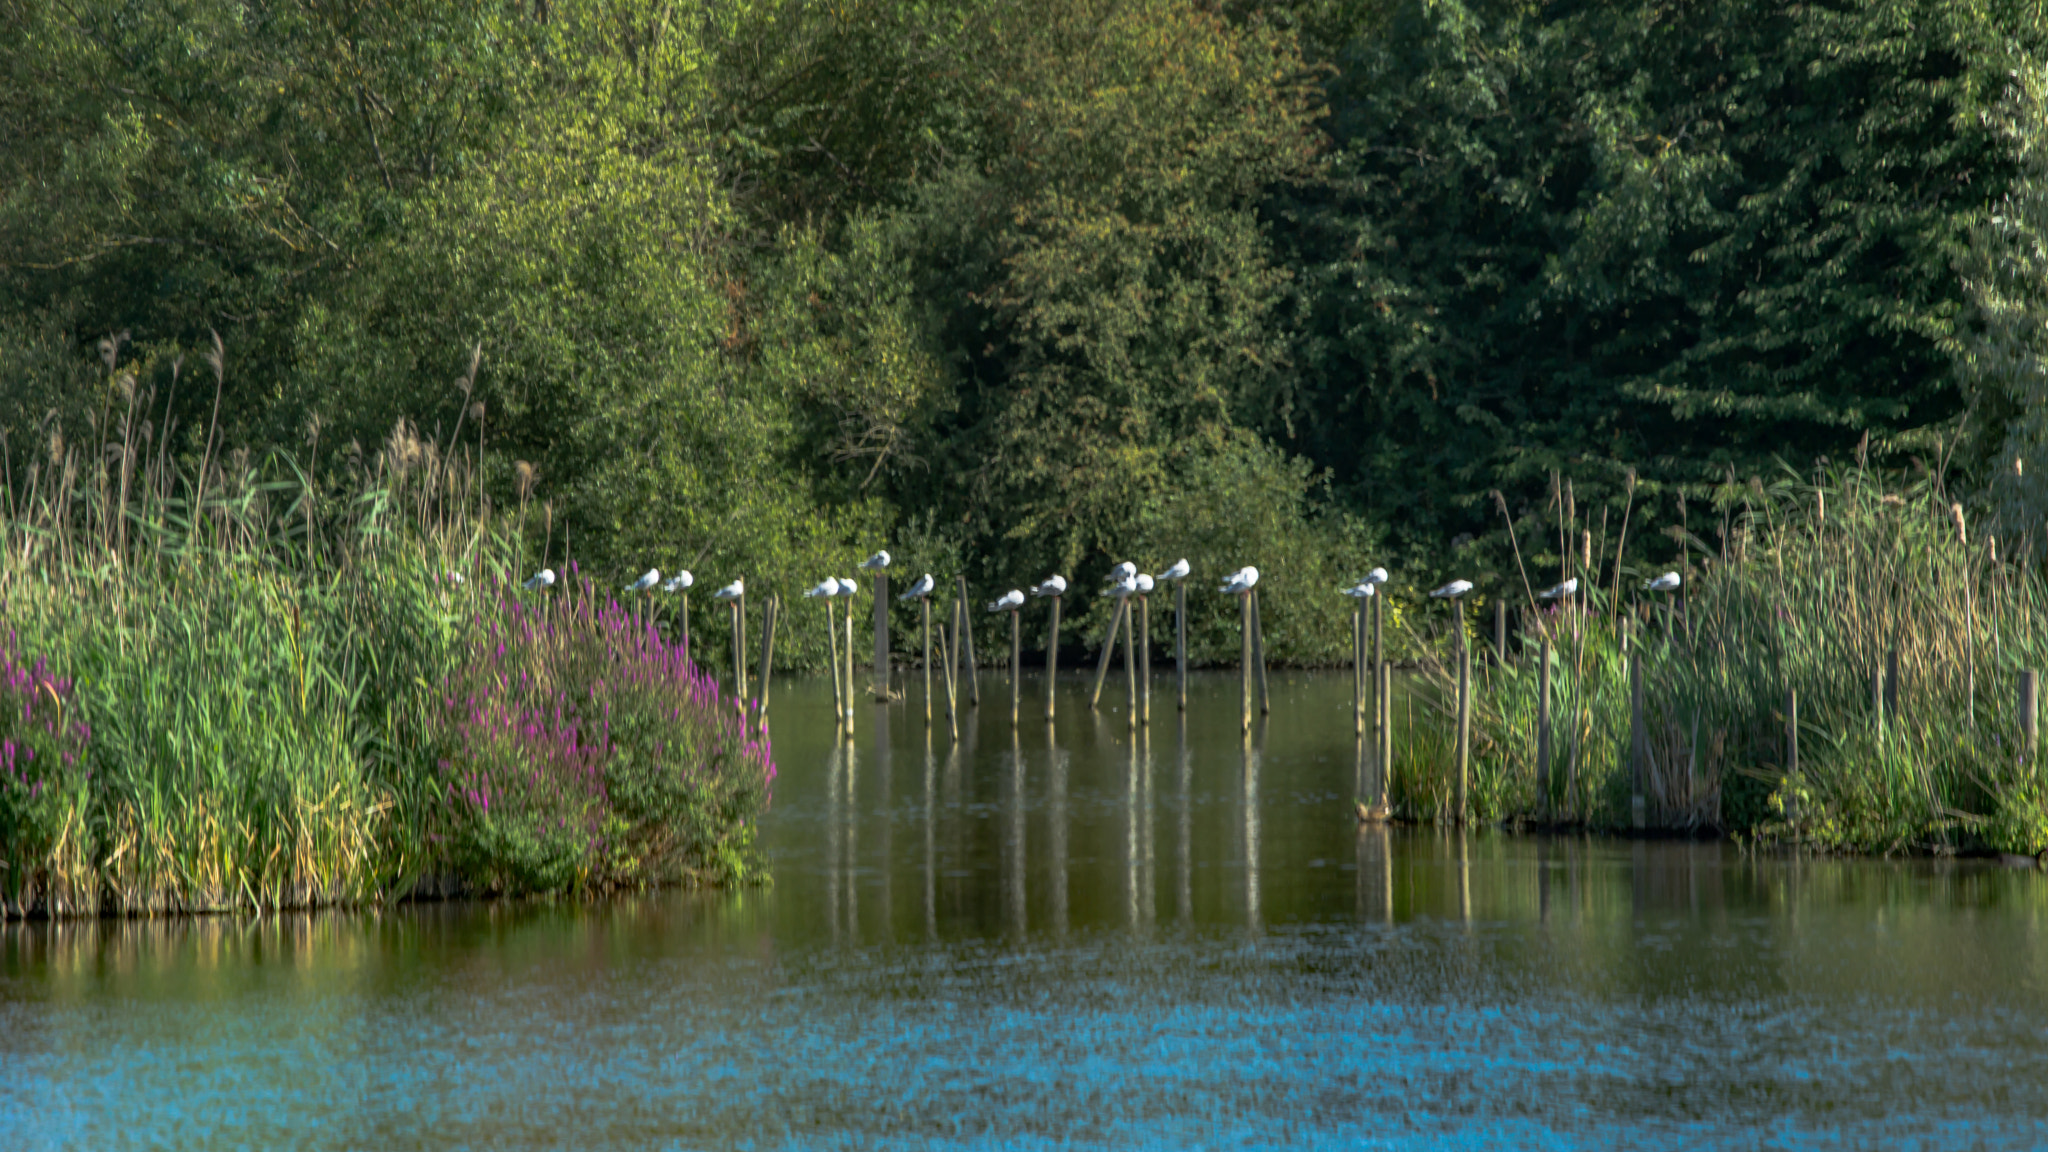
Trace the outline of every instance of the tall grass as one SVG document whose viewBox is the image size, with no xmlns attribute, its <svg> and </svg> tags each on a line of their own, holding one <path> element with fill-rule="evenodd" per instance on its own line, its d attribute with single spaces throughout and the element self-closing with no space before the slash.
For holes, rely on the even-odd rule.
<svg viewBox="0 0 2048 1152">
<path fill-rule="evenodd" d="M 1727 485 L 1716 497 L 1726 525 L 1719 548 L 1685 535 L 1687 583 L 1683 605 L 1637 593 L 1637 577 L 1573 558 L 1590 590 L 1572 609 L 1532 610 L 1513 662 L 1483 672 L 1475 709 L 1473 815 L 1484 820 L 1549 816 L 1598 828 L 1629 824 L 1632 797 L 1630 663 L 1641 662 L 1645 687 L 1643 792 L 1652 824 L 1667 828 L 1711 827 L 1853 850 L 1990 848 L 2033 853 L 2048 847 L 2041 775 L 2019 742 L 2018 674 L 2043 664 L 2045 585 L 2034 568 L 1997 562 L 1995 540 L 1970 540 L 1963 513 L 1932 480 L 1896 486 L 1856 469 L 1815 484 Z M 1443 812 L 1420 801 L 1441 794 L 1451 768 L 1447 752 L 1417 745 L 1395 777 L 1413 812 Z M 1540 639 L 1551 635 L 1553 765 L 1549 795 L 1539 795 L 1536 755 Z M 1800 772 L 1786 772 L 1786 702 L 1797 689 Z M 1451 664 L 1437 659 L 1423 669 L 1438 695 L 1449 690 Z M 1894 651 L 1899 674 L 1888 713 L 1884 685 Z"/>
<path fill-rule="evenodd" d="M 473 460 L 441 451 L 402 424 L 379 451 L 316 481 L 289 459 L 206 454 L 186 472 L 111 421 L 103 443 L 84 453 L 57 438 L 7 486 L 0 538 L 0 609 L 8 629 L 0 663 L 0 904 L 6 914 L 141 913 L 289 907 L 395 898 L 430 878 L 488 890 L 594 887 L 668 879 L 729 880 L 745 873 L 736 856 L 719 868 L 584 868 L 558 873 L 511 867 L 463 836 L 477 825 L 448 778 L 485 735 L 450 715 L 448 692 L 459 680 L 470 697 L 503 693 L 476 658 L 507 612 L 513 576 L 523 564 L 520 514 L 498 517 L 479 493 Z M 637 849 L 669 834 L 666 860 L 744 853 L 746 825 L 766 798 L 766 747 L 744 761 L 698 737 L 720 727 L 682 677 L 613 700 L 614 723 L 683 734 L 655 741 L 673 778 L 741 780 L 719 794 L 721 819 L 706 822 L 676 806 L 644 814 L 628 838 Z M 587 612 L 550 626 L 565 643 L 530 655 L 524 670 L 573 693 L 632 674 L 634 653 L 593 641 L 611 617 Z M 602 749 L 599 767 L 644 748 L 632 744 Z M 643 824 L 688 816 L 695 822 L 663 832 Z M 499 822 L 518 818 L 517 804 L 499 808 Z"/>
</svg>

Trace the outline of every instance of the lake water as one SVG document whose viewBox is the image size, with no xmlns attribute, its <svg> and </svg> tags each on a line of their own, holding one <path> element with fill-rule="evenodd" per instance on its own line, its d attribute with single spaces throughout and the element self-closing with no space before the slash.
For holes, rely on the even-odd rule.
<svg viewBox="0 0 2048 1152">
<path fill-rule="evenodd" d="M 833 739 L 827 682 L 778 683 L 773 707 L 781 775 L 764 833 L 774 886 L 722 894 L 662 894 L 579 905 L 438 905 L 252 920 L 11 926 L 0 930 L 0 1148 L 1595 1148 L 2024 1148 L 2048 1145 L 2048 877 L 1978 862 L 1788 861 L 1713 843 L 1643 842 L 1357 827 L 1347 675 L 1276 677 L 1272 721 L 1241 740 L 1234 677 L 1196 677 L 1184 722 L 1162 690 L 1147 739 L 1133 739 L 1118 680 L 1091 715 L 1081 678 L 1063 683 L 1057 724 L 1043 721 L 1043 681 L 1029 681 L 1022 729 L 1012 734 L 1004 680 L 990 676 L 958 743 L 925 728 L 917 696 L 884 710 L 862 703 L 850 746 Z"/>
</svg>

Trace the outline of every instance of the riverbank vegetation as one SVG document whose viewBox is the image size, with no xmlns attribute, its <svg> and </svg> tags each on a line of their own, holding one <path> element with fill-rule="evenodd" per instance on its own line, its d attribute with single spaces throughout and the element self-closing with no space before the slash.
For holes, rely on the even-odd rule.
<svg viewBox="0 0 2048 1152">
<path fill-rule="evenodd" d="M 739 883 L 756 873 L 751 837 L 775 773 L 765 735 L 646 621 L 581 583 L 548 597 L 520 593 L 506 564 L 520 553 L 517 520 L 479 517 L 470 472 L 398 438 L 349 481 L 321 489 L 287 460 L 228 459 L 186 479 L 112 441 L 88 452 L 52 440 L 24 491 L 9 492 L 0 593 L 7 624 L 0 657 L 0 895 L 8 916 L 268 909 L 379 901 L 421 892 L 571 892 L 674 883 Z"/>
<path fill-rule="evenodd" d="M 1504 664 L 1476 655 L 1470 817 L 1630 829 L 1635 795 L 1645 800 L 1644 825 L 1664 829 L 1722 830 L 1831 849 L 2038 852 L 2048 849 L 2048 783 L 2024 737 L 2019 677 L 2048 663 L 2048 590 L 2035 566 L 2010 560 L 2033 542 L 1971 535 L 1964 512 L 1931 477 L 1889 487 L 1861 468 L 1770 484 L 1730 483 L 1701 510 L 1702 536 L 1686 535 L 1683 596 L 1641 591 L 1653 569 L 1625 562 L 1622 546 L 1597 544 L 1531 582 L 1579 578 L 1582 592 L 1568 604 L 1517 598 L 1527 620 Z M 1447 706 L 1430 706 L 1421 720 L 1426 739 L 1398 748 L 1392 789 L 1400 809 L 1425 818 L 1451 818 L 1456 800 L 1453 728 Z M 1454 699 L 1454 662 L 1432 659 L 1423 666 L 1436 700 Z M 1560 507 L 1554 516 L 1517 525 L 1517 533 L 1580 536 Z M 1538 760 L 1545 651 L 1549 656 L 1549 762 Z M 1797 714 L 1797 772 L 1788 763 L 1789 717 Z M 1642 679 L 1642 726 L 1636 726 L 1632 677 Z"/>
</svg>

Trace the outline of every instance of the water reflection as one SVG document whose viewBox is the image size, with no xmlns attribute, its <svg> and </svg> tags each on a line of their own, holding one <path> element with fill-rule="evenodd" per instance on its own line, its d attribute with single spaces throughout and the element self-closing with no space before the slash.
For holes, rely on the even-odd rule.
<svg viewBox="0 0 2048 1152">
<path fill-rule="evenodd" d="M 1356 823 L 1351 809 L 1372 758 L 1360 756 L 1343 675 L 1275 678 L 1273 720 L 1238 730 L 1233 677 L 1195 678 L 1170 736 L 1063 699 L 1057 722 L 1018 730 L 996 707 L 967 710 L 958 742 L 882 705 L 854 741 L 830 728 L 828 685 L 777 685 L 778 794 L 764 833 L 776 883 L 738 893 L 642 895 L 595 903 L 410 906 L 354 915 L 0 928 L 0 1133 L 4 1147 L 122 1147 L 173 1141 L 201 1147 L 1015 1147 L 1350 1146 L 2033 1147 L 2048 1118 L 2048 885 L 2038 873 L 1971 862 L 1783 860 L 1718 843 L 1636 842 Z M 922 889 L 892 906 L 895 879 Z"/>
</svg>

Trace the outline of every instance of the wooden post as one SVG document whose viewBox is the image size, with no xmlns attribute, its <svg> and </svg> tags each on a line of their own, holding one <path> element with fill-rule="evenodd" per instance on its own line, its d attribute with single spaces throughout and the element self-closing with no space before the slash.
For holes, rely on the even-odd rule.
<svg viewBox="0 0 2048 1152">
<path fill-rule="evenodd" d="M 1241 613 L 1241 708 L 1242 731 L 1249 733 L 1251 724 L 1251 709 L 1252 611 L 1249 591 L 1239 593 Z"/>
<path fill-rule="evenodd" d="M 743 594 L 735 600 L 736 618 L 735 643 L 736 661 L 736 680 L 739 700 L 744 703 L 748 697 L 748 688 L 746 662 L 744 657 L 746 625 L 745 599 Z"/>
<path fill-rule="evenodd" d="M 1364 729 L 1363 712 L 1365 672 L 1363 654 L 1364 643 L 1363 630 L 1364 602 L 1358 598 L 1354 603 L 1351 638 L 1353 643 L 1353 689 L 1354 733 L 1362 737 Z"/>
<path fill-rule="evenodd" d="M 1507 663 L 1507 621 L 1506 602 L 1504 598 L 1495 600 L 1494 609 L 1494 645 L 1497 666 L 1505 667 Z"/>
<path fill-rule="evenodd" d="M 1010 641 L 1012 701 L 1012 721 L 1014 729 L 1019 720 L 1021 696 L 1021 636 L 1020 613 L 1014 609 L 1009 612 L 1010 620 Z"/>
<path fill-rule="evenodd" d="M 851 736 L 854 724 L 854 651 L 853 634 L 854 618 L 853 606 L 850 602 L 844 621 L 845 633 L 845 643 L 844 658 L 846 663 L 844 680 L 845 688 L 845 719 L 847 734 Z"/>
<path fill-rule="evenodd" d="M 1091 710 L 1098 708 L 1101 691 L 1127 607 L 1127 600 L 1119 598 L 1114 605 L 1099 657 L 1097 674 L 1091 695 Z"/>
<path fill-rule="evenodd" d="M 1375 697 L 1375 729 L 1378 733 L 1381 750 L 1390 756 L 1391 742 L 1389 731 L 1390 686 L 1382 642 L 1383 637 L 1384 595 L 1376 589 L 1372 609 L 1371 659 Z M 1383 775 L 1388 761 L 1383 757 L 1381 761 Z"/>
<path fill-rule="evenodd" d="M 1175 580 L 1176 663 L 1177 673 L 1177 698 L 1179 710 L 1185 712 L 1187 705 L 1187 657 L 1185 591 L 1186 577 Z"/>
<path fill-rule="evenodd" d="M 942 670 L 947 706 L 946 711 L 950 737 L 957 742 L 958 736 L 957 718 L 959 681 L 958 667 L 964 644 L 962 633 L 964 604 L 956 598 L 951 607 L 949 625 L 942 625 L 939 630 L 939 645 L 943 666 Z"/>
<path fill-rule="evenodd" d="M 1378 737 L 1380 749 L 1380 787 L 1379 806 L 1383 809 L 1388 809 L 1393 741 L 1391 722 L 1391 665 L 1381 660 L 1378 665 L 1379 691 L 1379 710 L 1382 720 Z"/>
<path fill-rule="evenodd" d="M 691 639 L 689 593 L 685 590 L 681 595 L 681 640 L 684 661 L 686 665 L 691 661 Z"/>
<path fill-rule="evenodd" d="M 958 598 L 963 607 L 961 614 L 961 641 L 968 674 L 969 703 L 977 708 L 980 702 L 978 680 L 978 664 L 974 647 L 970 615 L 965 606 L 969 604 L 967 583 L 963 574 L 957 577 Z"/>
<path fill-rule="evenodd" d="M 921 624 L 921 664 L 924 689 L 923 693 L 924 717 L 927 730 L 931 726 L 933 718 L 931 704 L 931 619 L 929 594 L 919 597 Z"/>
<path fill-rule="evenodd" d="M 842 667 L 838 642 L 838 626 L 836 608 L 831 598 L 826 598 L 828 614 L 828 645 L 830 649 L 835 726 L 844 724 L 847 712 L 845 705 L 844 688 L 842 684 Z"/>
<path fill-rule="evenodd" d="M 1151 675 L 1150 668 L 1149 615 L 1149 597 L 1140 597 L 1140 628 L 1138 645 L 1140 685 L 1139 720 L 1149 726 L 1149 706 Z"/>
<path fill-rule="evenodd" d="M 759 670 L 759 688 L 758 711 L 765 717 L 769 707 L 773 650 L 779 614 L 779 594 L 771 594 L 763 614 L 763 634 Z"/>
<path fill-rule="evenodd" d="M 1051 598 L 1051 621 L 1047 642 L 1047 673 L 1046 720 L 1054 720 L 1057 660 L 1059 641 L 1062 597 L 1056 595 Z"/>
<path fill-rule="evenodd" d="M 2020 673 L 2020 723 L 2023 751 L 2031 759 L 2035 754 L 2038 746 L 2039 726 L 2039 705 L 2038 674 L 2036 670 L 2028 669 Z"/>
<path fill-rule="evenodd" d="M 1130 602 L 1127 597 L 1124 601 L 1124 610 L 1126 617 L 1124 628 L 1124 669 L 1126 673 L 1127 687 L 1128 723 L 1134 730 L 1138 724 L 1139 702 L 1135 668 L 1136 658 L 1136 646 L 1133 642 Z"/>
<path fill-rule="evenodd" d="M 1471 693 L 1471 661 L 1465 626 L 1463 603 L 1461 599 L 1455 601 L 1457 633 L 1457 686 L 1455 755 L 1457 776 L 1455 794 L 1456 820 L 1461 826 L 1468 818 L 1469 758 L 1469 728 Z"/>
<path fill-rule="evenodd" d="M 1886 726 L 1886 715 L 1883 666 L 1879 665 L 1871 670 L 1871 693 L 1873 714 L 1880 744 L 1883 742 Z"/>
<path fill-rule="evenodd" d="M 742 621 L 740 613 L 740 601 L 736 599 L 729 604 L 732 629 L 732 643 L 734 666 L 734 681 L 735 699 L 743 704 L 745 700 L 744 681 L 744 638 Z"/>
<path fill-rule="evenodd" d="M 872 692 L 876 701 L 887 702 L 892 698 L 890 666 L 889 605 L 889 582 L 886 572 L 878 571 L 874 578 L 874 602 Z"/>
<path fill-rule="evenodd" d="M 1263 635 L 1258 594 L 1255 588 L 1250 591 L 1251 603 L 1252 640 L 1260 703 L 1261 716 L 1270 714 L 1270 699 L 1266 663 L 1263 651 Z"/>
<path fill-rule="evenodd" d="M 1552 822 L 1551 723 L 1551 644 L 1547 626 L 1541 638 L 1538 692 L 1536 769 L 1539 790 L 1541 818 L 1547 823 Z"/>
<path fill-rule="evenodd" d="M 1798 741 L 1798 704 L 1796 688 L 1788 687 L 1785 710 L 1786 722 L 1786 766 L 1788 794 L 1786 809 L 1788 822 L 1796 826 L 1799 817 L 1797 800 L 1800 781 Z"/>
<path fill-rule="evenodd" d="M 1643 674 L 1642 661 L 1638 653 L 1629 657 L 1631 714 L 1631 740 L 1630 765 L 1632 826 L 1639 830 L 1646 827 L 1647 816 L 1644 784 L 1647 734 L 1645 730 Z"/>
</svg>

